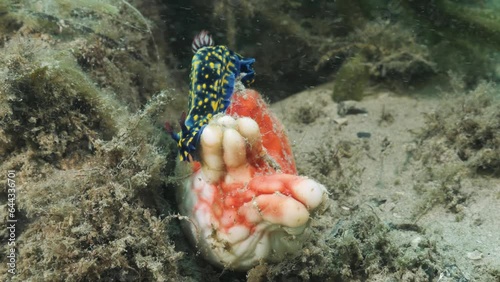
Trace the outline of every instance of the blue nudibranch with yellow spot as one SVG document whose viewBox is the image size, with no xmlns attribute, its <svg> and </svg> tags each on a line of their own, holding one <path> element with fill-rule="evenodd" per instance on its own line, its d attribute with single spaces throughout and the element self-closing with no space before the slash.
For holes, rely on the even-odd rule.
<svg viewBox="0 0 500 282">
<path fill-rule="evenodd" d="M 213 116 L 219 113 L 224 113 L 230 104 L 231 95 L 233 94 L 235 82 L 239 79 L 246 87 L 253 82 L 254 72 L 252 65 L 256 60 L 252 58 L 245 58 L 238 54 L 221 45 L 213 46 L 213 41 L 207 31 L 203 31 L 194 38 L 192 46 L 195 53 L 192 60 L 192 64 L 190 76 L 189 106 L 188 115 L 184 113 L 180 120 L 181 130 L 179 133 L 174 133 L 168 122 L 166 125 L 167 130 L 177 142 L 180 152 L 180 161 L 189 161 L 193 160 L 196 148 L 203 130 Z"/>
</svg>

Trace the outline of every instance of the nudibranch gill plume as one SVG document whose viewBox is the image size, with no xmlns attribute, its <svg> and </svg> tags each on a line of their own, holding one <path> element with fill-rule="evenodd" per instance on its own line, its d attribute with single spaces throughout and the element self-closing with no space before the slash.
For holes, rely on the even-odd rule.
<svg viewBox="0 0 500 282">
<path fill-rule="evenodd" d="M 192 59 L 190 78 L 188 114 L 183 113 L 180 120 L 181 130 L 179 133 L 175 133 L 169 123 L 164 124 L 167 130 L 178 144 L 180 152 L 179 157 L 180 161 L 192 161 L 196 157 L 195 153 L 202 131 L 214 115 L 225 112 L 229 105 L 236 81 L 240 81 L 246 86 L 250 85 L 253 81 L 254 77 L 254 71 L 252 65 L 256 60 L 252 58 L 245 58 L 238 54 L 232 51 L 226 46 L 221 45 L 213 46 L 213 40 L 207 31 L 203 31 L 193 39 L 192 49 L 195 53 Z"/>
</svg>

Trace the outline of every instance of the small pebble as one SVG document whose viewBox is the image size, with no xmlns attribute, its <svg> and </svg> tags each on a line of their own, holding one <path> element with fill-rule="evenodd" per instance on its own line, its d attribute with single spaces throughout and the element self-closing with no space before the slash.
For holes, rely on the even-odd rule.
<svg viewBox="0 0 500 282">
<path fill-rule="evenodd" d="M 471 260 L 478 260 L 482 259 L 482 253 L 476 250 L 472 251 L 474 252 L 468 252 L 467 254 L 467 258 Z"/>
<path fill-rule="evenodd" d="M 334 119 L 334 122 L 337 124 L 342 125 L 347 124 L 348 120 L 347 118 L 338 118 Z"/>
<path fill-rule="evenodd" d="M 371 133 L 367 132 L 357 132 L 357 137 L 360 138 L 369 138 L 371 137 Z"/>
<path fill-rule="evenodd" d="M 415 249 L 417 249 L 419 246 L 422 240 L 423 239 L 419 236 L 418 236 L 411 241 L 411 246 Z"/>
<path fill-rule="evenodd" d="M 337 112 L 340 116 L 351 115 L 362 114 L 366 114 L 367 110 L 363 107 L 359 107 L 358 102 L 354 101 L 344 101 L 339 103 L 337 108 Z"/>
</svg>

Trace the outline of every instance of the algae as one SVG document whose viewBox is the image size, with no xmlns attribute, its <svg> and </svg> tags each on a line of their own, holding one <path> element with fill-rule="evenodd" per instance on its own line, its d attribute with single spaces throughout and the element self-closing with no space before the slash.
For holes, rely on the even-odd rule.
<svg viewBox="0 0 500 282">
<path fill-rule="evenodd" d="M 353 100 L 358 101 L 362 99 L 364 95 L 364 91 L 367 84 L 369 78 L 369 74 L 368 69 L 364 62 L 364 58 L 360 55 L 356 56 L 348 59 L 342 66 L 338 72 L 336 77 L 333 91 L 332 98 L 336 103 L 348 100 Z"/>
<path fill-rule="evenodd" d="M 11 276 L 6 270 L 6 257 L 2 256 L 1 277 L 2 281 L 55 280 L 79 281 L 116 280 L 151 280 L 160 281 L 185 280 L 181 272 L 184 253 L 176 250 L 172 240 L 181 241 L 172 200 L 165 197 L 166 179 L 174 170 L 173 144 L 158 124 L 162 112 L 173 108 L 181 99 L 175 99 L 178 93 L 158 90 L 166 87 L 168 72 L 156 51 L 147 22 L 125 1 L 56 1 L 10 1 L 2 4 L 1 20 L 15 23 L 2 30 L 2 52 L 0 72 L 0 154 L 2 171 L 15 170 L 17 183 L 16 215 L 19 222 L 16 232 L 17 275 Z M 5 208 L 6 194 L 2 191 L 0 207 Z M 2 244 L 1 251 L 7 254 L 7 244 Z M 5 225 L 6 215 L 3 208 L 2 221 Z M 3 231 L 0 235 L 4 242 L 7 234 Z"/>
<path fill-rule="evenodd" d="M 11 95 L 8 101 L 8 114 L 4 114 L 1 121 L 3 150 L 6 152 L 27 149 L 33 152 L 33 157 L 37 157 L 57 164 L 63 157 L 67 160 L 72 159 L 71 154 L 89 154 L 96 139 L 109 139 L 115 130 L 108 112 L 95 101 L 99 98 L 98 91 L 86 76 L 76 70 L 76 66 L 67 55 L 60 53 L 53 56 L 59 61 L 52 61 L 50 66 L 46 61 L 37 62 L 32 60 L 29 64 L 23 58 L 16 56 L 10 57 L 5 61 L 7 69 L 7 78 L 4 82 L 5 91 Z M 33 53 L 22 53 L 24 58 L 33 58 Z"/>
<path fill-rule="evenodd" d="M 468 203 L 473 192 L 463 189 L 464 183 L 480 175 L 500 177 L 500 103 L 498 86 L 491 83 L 483 82 L 470 91 L 466 91 L 464 81 L 451 73 L 452 93 L 443 94 L 450 99 L 441 102 L 438 110 L 426 115 L 426 126 L 418 132 L 415 147 L 410 147 L 408 151 L 412 158 L 422 164 L 422 169 L 416 173 L 417 182 L 414 187 L 423 196 L 419 203 L 415 215 L 417 219 L 437 206 L 443 206 L 447 210 L 456 214 L 456 220 L 460 221 L 463 217 L 464 208 Z"/>
<path fill-rule="evenodd" d="M 392 232 L 399 231 L 397 227 L 382 222 L 370 208 L 362 208 L 353 212 L 348 220 L 339 217 L 333 225 L 325 218 L 320 219 L 312 225 L 314 240 L 307 242 L 299 255 L 288 258 L 275 265 L 261 265 L 259 271 L 249 272 L 249 274 L 264 277 L 269 281 L 288 281 L 292 279 L 299 279 L 303 281 L 314 281 L 318 280 L 331 281 L 363 281 L 369 278 L 373 280 L 382 279 L 390 281 L 429 281 L 437 278 L 441 270 L 446 267 L 438 259 L 442 256 L 432 240 L 423 240 L 411 249 L 412 237 L 409 237 L 401 242 L 396 243 L 392 237 Z M 453 276 L 457 279 L 463 278 L 458 274 Z M 412 231 L 405 231 L 410 234 L 419 234 Z M 255 278 L 249 276 L 249 281 Z M 399 251 L 402 247 L 406 251 Z"/>
<path fill-rule="evenodd" d="M 419 201 L 415 221 L 436 206 L 441 206 L 463 220 L 465 207 L 471 202 L 471 191 L 463 189 L 471 174 L 478 173 L 497 178 L 499 171 L 498 86 L 486 82 L 475 85 L 482 78 L 494 78 L 494 46 L 476 47 L 475 39 L 491 33 L 493 43 L 497 41 L 494 14 L 478 19 L 490 12 L 464 6 L 456 1 L 436 1 L 449 6 L 433 6 L 461 23 L 456 30 L 447 21 L 442 27 L 432 18 L 415 13 L 417 6 L 397 5 L 390 1 L 375 1 L 384 4 L 391 2 L 390 11 L 369 8 L 377 5 L 363 1 L 315 1 L 307 5 L 299 1 L 220 1 L 207 6 L 205 1 L 169 1 L 162 3 L 151 1 L 32 1 L 3 1 L 0 5 L 0 63 L 0 169 L 16 169 L 18 176 L 18 218 L 22 223 L 17 231 L 19 260 L 17 281 L 34 280 L 67 280 L 244 281 L 246 274 L 216 269 L 207 265 L 188 245 L 180 231 L 172 187 L 177 183 L 171 176 L 174 169 L 175 146 L 160 129 L 160 121 L 177 116 L 185 105 L 190 39 L 201 29 L 212 30 L 217 42 L 229 45 L 240 53 L 259 58 L 257 87 L 273 90 L 269 99 L 276 100 L 298 90 L 333 78 L 355 61 L 367 68 L 371 84 L 378 83 L 412 85 L 420 79 L 441 74 L 449 69 L 467 75 L 451 98 L 459 107 L 443 103 L 440 111 L 427 116 L 427 123 L 410 153 L 413 161 L 422 163 L 422 169 L 415 171 L 415 190 L 424 195 Z M 325 145 L 309 154 L 306 160 L 298 161 L 299 171 L 324 183 L 336 202 L 312 223 L 311 239 L 300 253 L 275 265 L 259 265 L 248 273 L 248 280 L 358 280 L 429 281 L 444 277 L 465 281 L 425 228 L 415 223 L 395 223 L 380 219 L 369 204 L 355 204 L 364 169 L 359 160 L 360 154 L 368 154 L 365 141 L 333 140 L 330 133 L 321 138 Z M 300 124 L 311 126 L 319 121 L 322 113 L 314 103 L 297 108 Z M 0 194 L 0 216 L 5 224 L 6 193 Z M 383 111 L 380 122 L 391 126 L 390 111 Z M 7 280 L 4 257 L 0 267 L 2 281 Z M 462 37 L 459 31 L 470 23 L 474 26 Z M 455 55 L 452 61 L 441 55 L 448 50 Z M 490 269 L 491 278 L 498 274 L 498 270 Z M 402 241 L 395 232 L 408 235 Z M 4 229 L 0 234 L 2 240 L 8 237 Z M 415 25 L 410 20 L 421 20 L 423 24 Z M 0 252 L 7 252 L 3 243 Z"/>
<path fill-rule="evenodd" d="M 313 105 L 302 105 L 304 106 L 300 106 L 296 111 L 296 113 L 294 116 L 296 121 L 303 124 L 311 124 L 321 116 L 321 112 Z"/>
<path fill-rule="evenodd" d="M 329 1 L 325 0 L 304 2 L 286 0 L 270 1 L 208 1 L 181 1 L 171 0 L 166 2 L 169 8 L 165 15 L 169 26 L 174 26 L 171 42 L 178 60 L 178 68 L 186 73 L 191 55 L 186 47 L 190 40 L 200 29 L 212 30 L 216 44 L 225 44 L 246 56 L 258 58 L 257 72 L 260 78 L 256 81 L 256 88 L 275 89 L 268 95 L 273 102 L 311 86 L 330 81 L 351 58 L 362 55 L 370 74 L 370 83 L 378 85 L 382 84 L 398 90 L 424 86 L 430 80 L 439 79 L 449 70 L 465 74 L 468 86 L 474 87 L 481 79 L 498 79 L 498 48 L 499 44 L 498 7 L 491 3 L 473 4 L 447 0 L 431 1 L 360 0 L 352 1 Z M 192 17 L 191 11 L 196 11 L 196 16 Z"/>
<path fill-rule="evenodd" d="M 414 23 L 415 28 L 426 42 L 440 72 L 452 71 L 463 74 L 469 87 L 473 87 L 485 79 L 498 79 L 498 75 L 495 70 L 499 59 L 498 55 L 500 39 L 499 10 L 494 4 L 490 3 L 477 4 L 473 6 L 469 3 L 458 1 L 441 0 L 437 1 L 406 1 L 401 1 L 404 13 L 408 18 L 410 23 Z"/>
<path fill-rule="evenodd" d="M 453 82 L 456 92 L 441 98 L 400 97 L 389 94 L 385 91 L 376 91 L 380 94 L 356 103 L 366 109 L 366 114 L 346 116 L 347 121 L 334 124 L 335 120 L 340 119 L 335 111 L 337 106 L 330 98 L 331 83 L 304 92 L 276 104 L 274 108 L 283 120 L 293 120 L 298 111 L 289 111 L 296 106 L 313 102 L 327 117 L 306 125 L 292 122 L 288 127 L 296 156 L 299 173 L 307 175 L 324 184 L 330 193 L 332 203 L 321 219 L 312 222 L 312 227 L 321 231 L 311 234 L 311 241 L 317 249 L 309 249 L 284 266 L 285 272 L 281 276 L 279 267 L 273 269 L 273 275 L 266 271 L 274 266 L 265 265 L 254 271 L 263 280 L 283 281 L 287 280 L 310 281 L 464 281 L 493 279 L 488 269 L 497 267 L 498 260 L 488 250 L 496 246 L 496 241 L 487 239 L 478 243 L 477 239 L 495 233 L 498 216 L 491 212 L 498 204 L 497 179 L 489 175 L 477 174 L 476 170 L 465 165 L 453 148 L 443 137 L 444 131 L 436 130 L 436 136 L 419 142 L 419 132 L 427 130 L 425 115 L 431 115 L 435 112 L 443 114 L 440 123 L 448 127 L 453 126 L 464 98 L 474 99 L 462 80 L 457 78 L 459 83 Z M 360 236 L 361 245 L 348 243 L 353 241 L 342 241 L 322 243 L 325 237 L 331 237 L 329 230 L 339 229 L 347 235 L 350 230 L 358 230 L 364 227 L 369 229 L 370 238 Z M 363 243 L 376 239 L 378 234 L 388 241 L 385 251 L 364 249 Z M 476 249 L 483 254 L 482 258 L 471 259 L 466 254 Z M 357 139 L 356 133 L 365 130 L 371 132 L 371 138 Z M 373 225 L 376 220 L 388 229 L 386 234 Z M 405 148 L 411 150 L 413 156 L 405 160 Z M 358 259 L 366 262 L 358 269 L 356 263 Z M 383 117 L 390 112 L 393 119 Z M 342 242 L 349 246 L 341 250 Z M 329 270 L 317 266 L 329 265 Z M 449 107 L 455 108 L 450 117 Z"/>
<path fill-rule="evenodd" d="M 362 144 L 355 142 L 345 140 L 341 140 L 331 144 L 325 143 L 319 148 L 307 154 L 304 159 L 299 159 L 297 164 L 300 175 L 307 175 L 326 186 L 333 199 L 345 206 L 353 206 L 349 202 L 349 196 L 352 196 L 357 190 L 361 182 L 361 176 L 364 169 L 359 163 L 359 159 L 360 155 L 363 151 Z M 324 140 L 330 139 L 325 132 Z"/>
<path fill-rule="evenodd" d="M 435 70 L 435 66 L 426 46 L 420 42 L 412 29 L 399 22 L 386 21 L 379 15 L 373 15 L 367 10 L 365 1 L 319 1 L 307 2 L 283 0 L 275 1 L 216 1 L 206 6 L 206 2 L 193 0 L 186 3 L 173 0 L 167 2 L 170 8 L 167 19 L 169 25 L 176 27 L 172 40 L 180 60 L 179 65 L 183 68 L 188 65 L 191 55 L 185 47 L 189 44 L 189 40 L 201 29 L 212 30 L 216 44 L 226 44 L 246 56 L 259 58 L 256 68 L 259 78 L 256 82 L 256 88 L 274 89 L 268 96 L 273 102 L 305 88 L 331 80 L 345 61 L 358 55 L 364 55 L 372 79 L 397 83 L 403 78 L 406 84 L 412 84 L 414 78 L 432 76 Z M 193 19 L 188 13 L 194 9 L 198 15 Z M 186 18 L 187 20 L 180 21 L 175 15 Z"/>
<path fill-rule="evenodd" d="M 498 177 L 500 174 L 500 103 L 498 86 L 492 83 L 485 82 L 481 82 L 478 86 L 462 95 L 455 95 L 451 98 L 457 100 L 454 105 L 444 103 L 440 110 L 427 115 L 427 127 L 420 134 L 420 141 L 444 139 L 443 145 L 454 150 L 457 156 L 464 165 L 475 172 L 487 174 Z M 457 86 L 457 90 L 464 86 Z"/>
</svg>

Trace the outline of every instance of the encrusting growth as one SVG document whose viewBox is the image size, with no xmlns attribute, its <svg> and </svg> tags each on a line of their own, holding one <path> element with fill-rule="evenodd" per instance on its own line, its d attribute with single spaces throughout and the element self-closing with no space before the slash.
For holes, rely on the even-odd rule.
<svg viewBox="0 0 500 282">
<path fill-rule="evenodd" d="M 327 198 L 325 187 L 314 180 L 296 175 L 295 164 L 287 138 L 280 123 L 271 114 L 259 94 L 252 89 L 234 93 L 226 115 L 219 115 L 213 118 L 201 135 L 200 157 L 201 161 L 188 163 L 193 172 L 178 189 L 178 201 L 181 213 L 189 217 L 191 222 L 185 222 L 185 230 L 207 260 L 216 265 L 232 269 L 246 270 L 256 265 L 260 260 L 279 261 L 287 254 L 298 251 L 305 237 L 305 232 L 311 215 Z M 281 170 L 276 170 L 277 165 Z"/>
</svg>

